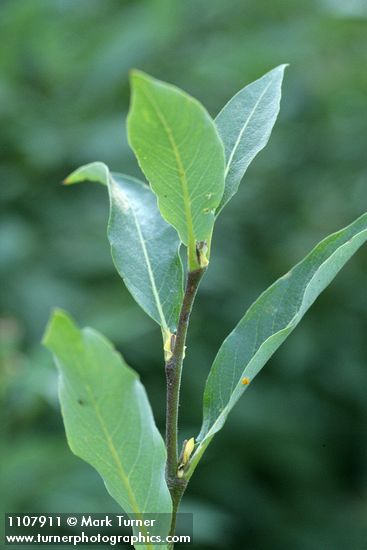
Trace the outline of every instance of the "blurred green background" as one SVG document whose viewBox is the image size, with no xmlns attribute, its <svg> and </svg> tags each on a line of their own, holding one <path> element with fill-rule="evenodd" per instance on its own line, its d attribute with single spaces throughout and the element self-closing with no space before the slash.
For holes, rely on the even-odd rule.
<svg viewBox="0 0 367 550">
<path fill-rule="evenodd" d="M 108 204 L 105 190 L 96 184 L 64 189 L 60 180 L 78 165 L 95 160 L 105 161 L 113 170 L 139 175 L 138 168 L 126 141 L 125 122 L 129 99 L 128 70 L 134 66 L 183 88 L 205 104 L 213 116 L 237 90 L 280 63 L 288 62 L 280 115 L 269 144 L 251 166 L 237 196 L 224 211 L 216 227 L 211 267 L 202 285 L 192 322 L 183 382 L 181 414 L 181 437 L 197 435 L 201 419 L 201 397 L 207 372 L 220 343 L 260 292 L 304 256 L 317 241 L 367 210 L 367 4 L 365 0 L 270 1 L 241 0 L 1 0 L 0 105 L 2 135 L 0 247 L 1 304 L 0 341 L 2 419 L 2 504 L 7 512 L 52 511 L 114 511 L 116 507 L 96 473 L 67 449 L 56 393 L 56 374 L 49 355 L 39 344 L 51 307 L 65 307 L 80 323 L 94 326 L 111 339 L 138 372 L 147 388 L 160 430 L 164 424 L 164 377 L 158 327 L 138 309 L 113 268 L 106 236 Z M 195 549 L 244 548 L 251 550 L 365 550 L 367 546 L 367 250 L 365 246 L 347 266 L 256 380 L 210 447 L 192 481 L 182 509 L 195 512 Z"/>
</svg>

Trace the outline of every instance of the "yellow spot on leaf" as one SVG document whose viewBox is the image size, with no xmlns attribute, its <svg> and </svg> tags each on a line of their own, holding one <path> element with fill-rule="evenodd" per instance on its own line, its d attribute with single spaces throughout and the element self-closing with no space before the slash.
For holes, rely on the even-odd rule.
<svg viewBox="0 0 367 550">
<path fill-rule="evenodd" d="M 241 382 L 244 385 L 248 385 L 250 383 L 250 379 L 248 377 L 244 377 Z"/>
</svg>

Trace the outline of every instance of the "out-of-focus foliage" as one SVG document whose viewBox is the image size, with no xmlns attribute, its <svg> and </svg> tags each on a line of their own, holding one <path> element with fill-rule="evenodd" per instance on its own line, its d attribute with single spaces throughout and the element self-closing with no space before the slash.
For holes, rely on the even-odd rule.
<svg viewBox="0 0 367 550">
<path fill-rule="evenodd" d="M 128 71 L 133 66 L 181 87 L 205 103 L 213 117 L 236 91 L 280 63 L 289 62 L 279 118 L 268 146 L 251 165 L 235 199 L 228 205 L 216 225 L 210 269 L 203 283 L 192 322 L 183 381 L 181 437 L 195 435 L 201 422 L 201 397 L 207 372 L 220 343 L 259 293 L 303 256 L 322 237 L 353 220 L 367 208 L 366 138 L 367 134 L 367 10 L 363 1 L 322 0 L 309 2 L 240 0 L 53 0 L 1 1 L 0 107 L 2 135 L 0 244 L 1 308 L 1 396 L 5 413 L 2 502 L 7 511 L 112 511 L 116 508 L 95 473 L 68 451 L 55 393 L 56 376 L 48 355 L 38 344 L 52 306 L 66 307 L 80 323 L 103 331 L 123 352 L 127 362 L 140 372 L 161 429 L 164 421 L 164 385 L 159 328 L 136 307 L 112 266 L 106 234 L 108 207 L 105 190 L 96 185 L 64 188 L 57 184 L 76 166 L 99 159 L 117 171 L 140 175 L 126 141 L 125 120 L 129 100 Z M 196 548 L 243 548 L 244 543 L 253 550 L 278 550 L 360 549 L 367 544 L 367 345 L 366 251 L 362 249 L 254 382 L 211 447 L 192 480 L 184 508 L 196 511 Z"/>
</svg>

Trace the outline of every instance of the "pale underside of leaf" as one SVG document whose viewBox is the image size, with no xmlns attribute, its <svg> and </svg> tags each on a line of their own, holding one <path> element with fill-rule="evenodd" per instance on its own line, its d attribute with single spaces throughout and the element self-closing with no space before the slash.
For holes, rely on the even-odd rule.
<svg viewBox="0 0 367 550">
<path fill-rule="evenodd" d="M 224 107 L 215 119 L 219 134 L 224 144 L 226 157 L 225 176 L 225 188 L 221 202 L 217 210 L 217 215 L 237 191 L 240 183 L 250 163 L 260 151 L 264 148 L 268 141 L 279 111 L 281 95 L 281 86 L 286 65 L 280 65 L 238 92 Z"/>
<path fill-rule="evenodd" d="M 294 329 L 321 292 L 325 289 L 345 264 L 367 239 L 367 213 L 348 226 L 331 235 L 319 243 L 308 256 L 266 290 L 249 309 L 244 317 L 223 343 L 215 359 L 207 380 L 204 395 L 204 415 L 202 428 L 198 437 L 199 445 L 193 457 L 188 476 L 190 476 L 215 433 L 221 429 L 230 411 L 258 373 L 277 349 Z"/>
<path fill-rule="evenodd" d="M 134 298 L 149 315 L 161 325 L 165 340 L 169 339 L 170 335 L 177 327 L 178 317 L 183 294 L 183 270 L 179 255 L 180 242 L 174 229 L 164 221 L 159 212 L 155 196 L 146 184 L 126 175 L 111 173 L 106 165 L 99 162 L 95 162 L 78 169 L 67 178 L 66 183 L 74 183 L 87 180 L 94 181 L 107 185 L 110 199 L 110 214 L 108 228 L 108 234 L 113 259 L 117 269 Z"/>
<path fill-rule="evenodd" d="M 44 343 L 53 353 L 60 373 L 59 394 L 68 442 L 72 451 L 94 467 L 102 477 L 108 491 L 127 513 L 143 519 L 146 513 L 157 514 L 164 513 L 168 514 L 158 528 L 167 532 L 172 505 L 164 474 L 166 456 L 165 445 L 156 427 L 145 391 L 136 373 L 130 369 L 105 338 L 95 331 L 87 328 L 80 331 L 69 317 L 61 311 L 55 311 L 44 336 Z M 144 548 L 154 548 L 153 544 L 146 544 Z"/>
</svg>

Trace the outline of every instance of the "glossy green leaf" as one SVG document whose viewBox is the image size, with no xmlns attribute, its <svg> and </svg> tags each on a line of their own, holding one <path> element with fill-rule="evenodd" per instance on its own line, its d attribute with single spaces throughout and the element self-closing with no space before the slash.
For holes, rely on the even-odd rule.
<svg viewBox="0 0 367 550">
<path fill-rule="evenodd" d="M 108 236 L 111 246 L 112 256 L 117 269 L 134 298 L 147 313 L 161 326 L 166 339 L 169 340 L 170 333 L 176 330 L 183 293 L 183 270 L 178 251 L 180 244 L 176 231 L 161 217 L 155 196 L 148 186 L 138 180 L 122 174 L 110 173 L 108 167 L 99 161 L 81 167 L 71 174 L 64 182 L 68 184 L 89 180 L 99 182 L 108 186 L 110 201 L 110 216 L 108 226 Z"/>
<path fill-rule="evenodd" d="M 72 451 L 94 467 L 102 477 L 109 493 L 128 514 L 137 514 L 140 518 L 145 513 L 171 513 L 172 506 L 171 499 L 165 480 L 165 468 L 166 454 L 164 442 L 155 424 L 147 396 L 136 372 L 131 369 L 103 336 L 89 328 L 80 330 L 66 313 L 57 310 L 51 318 L 44 337 L 44 344 L 53 353 L 59 372 L 59 395 L 68 442 Z M 143 548 L 154 548 L 150 544 Z"/>
<path fill-rule="evenodd" d="M 225 178 L 225 190 L 219 207 L 217 211 L 221 210 L 237 191 L 241 180 L 250 164 L 259 151 L 263 149 L 268 141 L 279 111 L 281 95 L 281 88 L 284 72 L 287 65 L 281 65 L 272 70 L 259 79 L 239 91 L 224 107 L 215 120 L 219 134 L 224 144 L 226 157 Z"/>
<path fill-rule="evenodd" d="M 197 243 L 205 241 L 209 248 L 215 216 L 215 210 L 219 205 L 224 189 L 224 149 L 213 121 L 201 104 L 186 93 L 171 85 L 159 81 L 137 71 L 133 71 L 131 76 L 132 98 L 128 119 L 128 134 L 129 142 L 142 169 L 158 198 L 158 204 L 163 217 L 176 228 L 183 243 L 188 246 L 189 262 L 191 270 L 207 262 L 207 256 L 197 259 Z"/>
<path fill-rule="evenodd" d="M 215 433 L 221 429 L 230 411 L 249 385 L 271 356 L 294 329 L 318 296 L 327 286 L 351 257 L 367 239 L 367 215 L 366 213 L 349 226 L 329 236 L 316 246 L 308 256 L 266 290 L 250 308 L 236 327 L 224 341 L 215 359 L 207 380 L 204 395 L 203 425 L 198 439 L 200 443 L 193 458 L 191 467 L 192 471 Z"/>
</svg>

